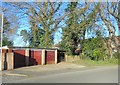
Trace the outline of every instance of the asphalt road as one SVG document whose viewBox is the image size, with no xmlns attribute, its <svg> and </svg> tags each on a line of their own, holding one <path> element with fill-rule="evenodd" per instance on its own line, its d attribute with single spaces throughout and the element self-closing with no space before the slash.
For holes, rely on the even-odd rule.
<svg viewBox="0 0 120 85">
<path fill-rule="evenodd" d="M 82 70 L 78 69 L 74 71 L 70 71 L 59 73 L 59 72 L 56 74 L 51 74 L 39 76 L 29 78 L 13 81 L 10 82 L 13 83 L 118 83 L 118 67 L 116 66 L 111 66 L 109 67 L 102 67 L 91 69 Z"/>
</svg>

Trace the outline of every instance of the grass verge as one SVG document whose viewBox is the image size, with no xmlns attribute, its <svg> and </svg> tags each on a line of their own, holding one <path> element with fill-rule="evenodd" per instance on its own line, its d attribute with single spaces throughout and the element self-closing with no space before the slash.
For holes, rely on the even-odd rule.
<svg viewBox="0 0 120 85">
<path fill-rule="evenodd" d="M 111 65 L 118 65 L 118 59 L 106 60 L 105 61 L 94 61 L 94 60 L 87 60 L 87 59 L 84 59 L 84 60 L 75 60 L 75 61 L 73 61 L 70 63 L 79 64 L 79 65 L 84 65 L 84 66 L 111 66 Z M 70 62 L 70 61 L 69 62 Z"/>
</svg>

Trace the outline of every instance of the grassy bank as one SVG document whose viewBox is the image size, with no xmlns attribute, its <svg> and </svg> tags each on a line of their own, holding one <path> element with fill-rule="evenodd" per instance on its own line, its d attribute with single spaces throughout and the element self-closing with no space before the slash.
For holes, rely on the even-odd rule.
<svg viewBox="0 0 120 85">
<path fill-rule="evenodd" d="M 71 58 L 71 60 L 70 58 L 68 62 L 71 63 L 78 64 L 78 65 L 91 66 L 103 66 L 114 65 L 118 65 L 118 59 L 107 60 L 103 61 L 102 60 L 100 61 L 91 60 L 87 59 L 77 59 L 75 60 Z"/>
<path fill-rule="evenodd" d="M 72 62 L 73 63 L 81 65 L 90 66 L 104 66 L 107 65 L 105 66 L 110 65 L 118 65 L 117 60 L 109 61 L 99 61 L 87 60 L 79 60 Z"/>
</svg>

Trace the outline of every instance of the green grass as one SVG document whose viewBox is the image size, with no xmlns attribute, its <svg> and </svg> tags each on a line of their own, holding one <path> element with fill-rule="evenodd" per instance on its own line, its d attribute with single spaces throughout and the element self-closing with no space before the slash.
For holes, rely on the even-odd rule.
<svg viewBox="0 0 120 85">
<path fill-rule="evenodd" d="M 103 66 L 114 65 L 118 65 L 118 59 L 107 60 L 103 61 L 96 61 L 84 59 L 85 60 L 77 60 L 73 62 L 71 63 L 73 63 L 86 66 Z"/>
</svg>

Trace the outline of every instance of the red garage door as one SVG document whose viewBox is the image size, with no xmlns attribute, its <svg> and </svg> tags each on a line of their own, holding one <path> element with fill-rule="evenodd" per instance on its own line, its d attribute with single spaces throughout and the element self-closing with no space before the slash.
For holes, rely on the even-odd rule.
<svg viewBox="0 0 120 85">
<path fill-rule="evenodd" d="M 25 50 L 13 50 L 14 54 L 14 68 L 16 68 L 26 66 L 25 59 Z"/>
<path fill-rule="evenodd" d="M 55 64 L 55 51 L 46 51 L 46 55 L 45 62 L 47 64 Z"/>
<path fill-rule="evenodd" d="M 30 65 L 40 65 L 42 60 L 42 56 L 41 58 L 42 54 L 42 51 L 40 50 L 31 50 L 30 53 L 30 60 L 29 58 L 30 62 L 29 60 Z"/>
</svg>

